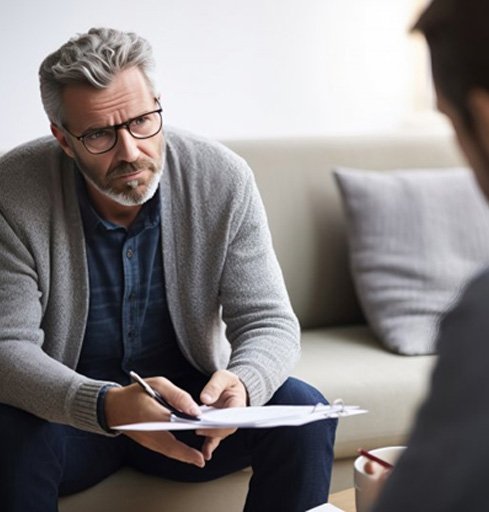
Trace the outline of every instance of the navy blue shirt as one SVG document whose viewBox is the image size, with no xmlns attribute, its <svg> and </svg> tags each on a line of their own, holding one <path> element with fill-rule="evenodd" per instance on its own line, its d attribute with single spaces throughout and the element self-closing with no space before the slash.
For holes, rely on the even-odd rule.
<svg viewBox="0 0 489 512">
<path fill-rule="evenodd" d="M 77 371 L 94 379 L 109 380 L 125 385 L 130 382 L 129 371 L 134 370 L 144 377 L 162 375 L 181 385 L 187 379 L 200 375 L 184 357 L 179 348 L 167 305 L 161 245 L 160 195 L 156 193 L 152 199 L 144 204 L 132 225 L 128 229 L 102 219 L 90 202 L 84 179 L 78 175 L 78 195 L 85 234 L 89 275 L 90 295 L 89 311 L 82 349 Z"/>
</svg>

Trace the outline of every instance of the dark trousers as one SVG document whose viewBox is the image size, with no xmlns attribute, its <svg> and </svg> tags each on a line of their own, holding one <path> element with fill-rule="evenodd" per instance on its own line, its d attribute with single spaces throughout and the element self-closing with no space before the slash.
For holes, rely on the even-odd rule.
<svg viewBox="0 0 489 512">
<path fill-rule="evenodd" d="M 302 512 L 327 501 L 332 467 L 336 420 L 323 420 L 299 427 L 282 427 L 266 429 L 241 429 L 223 441 L 203 469 L 170 459 L 142 447 L 125 436 L 110 437 L 86 432 L 68 426 L 47 422 L 13 407 L 0 404 L 0 508 L 6 512 L 57 512 L 58 496 L 78 492 L 99 482 L 125 465 L 146 473 L 180 481 L 201 482 L 220 477 L 248 466 L 253 470 L 245 510 L 251 512 Z M 277 390 L 268 405 L 305 405 L 327 402 L 316 389 L 296 379 L 290 378 Z M 177 437 L 197 448 L 203 440 L 191 431 L 177 432 Z"/>
</svg>

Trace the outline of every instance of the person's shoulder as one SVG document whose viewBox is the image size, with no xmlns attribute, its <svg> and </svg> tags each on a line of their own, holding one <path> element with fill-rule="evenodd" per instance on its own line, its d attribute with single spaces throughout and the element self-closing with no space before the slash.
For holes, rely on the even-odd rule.
<svg viewBox="0 0 489 512">
<path fill-rule="evenodd" d="M 6 173 L 14 176 L 18 176 L 32 171 L 34 165 L 38 168 L 50 165 L 54 159 L 58 159 L 60 155 L 60 150 L 59 145 L 56 140 L 51 136 L 45 136 L 19 145 L 0 156 L 0 172 L 4 177 Z"/>
<path fill-rule="evenodd" d="M 19 197 L 27 198 L 32 197 L 36 198 L 51 193 L 51 189 L 59 183 L 62 174 L 61 170 L 65 155 L 54 137 L 50 136 L 33 140 L 15 147 L 0 157 L 0 179 L 2 183 L 0 190 L 0 199 L 4 206 L 10 202 L 15 203 Z"/>
<path fill-rule="evenodd" d="M 440 352 L 449 351 L 454 354 L 465 350 L 465 344 L 460 341 L 470 338 L 472 345 L 481 343 L 485 346 L 487 346 L 486 340 L 487 332 L 489 332 L 489 316 L 487 313 L 487 301 L 489 298 L 489 267 L 485 267 L 475 274 L 473 278 L 469 280 L 459 298 L 455 304 L 441 320 L 440 329 L 439 345 L 438 347 Z"/>
<path fill-rule="evenodd" d="M 55 138 L 51 136 L 45 136 L 23 143 L 3 153 L 0 157 L 0 164 L 3 168 L 8 163 L 13 163 L 22 162 L 22 160 L 34 158 L 46 155 L 56 150 L 59 146 Z"/>
<path fill-rule="evenodd" d="M 485 310 L 485 300 L 481 301 L 482 297 L 489 298 L 489 266 L 483 268 L 473 276 L 471 280 L 467 284 L 461 299 L 461 303 L 477 309 L 482 306 Z"/>
</svg>

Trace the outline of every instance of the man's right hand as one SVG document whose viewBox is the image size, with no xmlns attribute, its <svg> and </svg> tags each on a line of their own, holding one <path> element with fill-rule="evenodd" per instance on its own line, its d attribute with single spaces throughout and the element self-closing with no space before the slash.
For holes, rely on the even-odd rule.
<svg viewBox="0 0 489 512">
<path fill-rule="evenodd" d="M 111 388 L 106 392 L 104 405 L 107 425 L 111 426 L 141 422 L 164 421 L 170 421 L 170 412 L 143 391 L 139 385 L 133 384 L 123 387 Z M 205 466 L 205 460 L 202 452 L 191 447 L 177 440 L 174 435 L 167 431 L 156 431 L 152 432 L 140 431 L 129 431 L 123 433 L 139 444 L 149 449 L 185 463 L 193 464 L 201 468 Z M 188 393 L 171 383 L 168 379 L 161 377 L 153 377 L 145 380 L 156 390 L 173 406 L 182 412 L 192 415 L 201 414 L 197 404 Z"/>
</svg>

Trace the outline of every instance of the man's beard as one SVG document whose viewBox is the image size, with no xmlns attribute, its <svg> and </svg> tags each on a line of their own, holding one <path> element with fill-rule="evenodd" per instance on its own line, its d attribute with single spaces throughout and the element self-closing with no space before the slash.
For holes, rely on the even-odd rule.
<svg viewBox="0 0 489 512">
<path fill-rule="evenodd" d="M 153 197 L 158 188 L 163 169 L 163 163 L 165 160 L 165 148 L 161 152 L 161 158 L 155 161 L 145 158 L 138 159 L 134 162 L 121 162 L 106 175 L 103 180 L 94 178 L 92 173 L 86 169 L 80 159 L 76 158 L 77 165 L 84 177 L 97 191 L 121 205 L 126 206 L 133 206 L 142 205 Z M 132 174 L 139 170 L 146 170 L 152 172 L 147 182 L 143 184 L 141 179 L 136 177 L 135 179 L 127 181 L 122 188 L 114 189 L 111 184 L 120 177 Z"/>
</svg>

